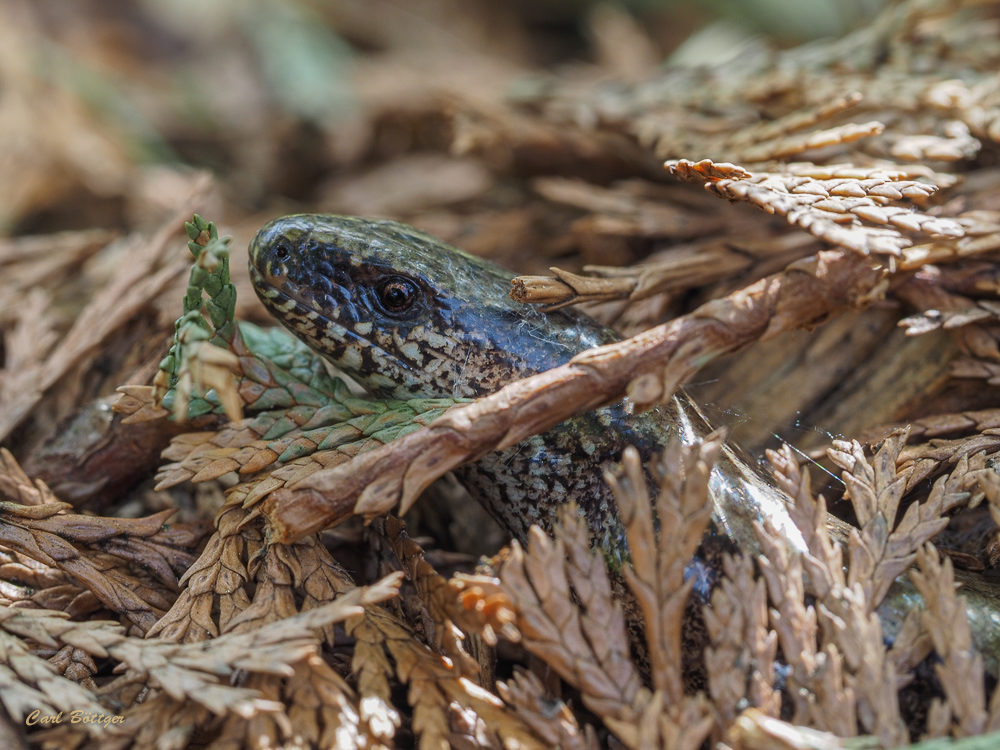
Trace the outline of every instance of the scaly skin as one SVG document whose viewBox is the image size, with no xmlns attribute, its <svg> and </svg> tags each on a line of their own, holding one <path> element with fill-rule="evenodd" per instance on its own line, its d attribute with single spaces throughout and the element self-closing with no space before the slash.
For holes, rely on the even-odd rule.
<svg viewBox="0 0 1000 750">
<path fill-rule="evenodd" d="M 581 351 L 616 340 L 615 334 L 572 308 L 549 313 L 512 301 L 508 294 L 512 274 L 490 262 L 465 253 L 415 229 L 396 222 L 327 215 L 300 215 L 282 218 L 265 225 L 250 244 L 250 274 L 258 296 L 283 325 L 376 396 L 398 398 L 477 397 L 494 392 L 510 381 L 561 365 Z M 531 523 L 550 529 L 557 505 L 574 498 L 587 519 L 593 538 L 613 564 L 627 557 L 626 537 L 602 474 L 614 468 L 627 444 L 635 445 L 645 460 L 661 449 L 673 431 L 690 443 L 711 430 L 697 409 L 682 394 L 666 405 L 635 416 L 620 402 L 572 419 L 513 448 L 491 454 L 456 471 L 460 479 L 513 536 L 524 542 Z M 789 517 L 783 496 L 764 475 L 727 445 L 712 474 L 710 488 L 717 527 L 742 550 L 758 550 L 751 523 L 769 516 L 793 548 L 802 549 L 803 539 Z M 970 599 L 974 633 L 994 674 L 1000 641 L 995 593 L 978 580 L 969 580 L 964 592 Z M 887 635 L 894 634 L 918 599 L 908 582 L 896 585 L 879 612 Z M 834 518 L 832 531 L 843 539 L 845 529 Z"/>
</svg>

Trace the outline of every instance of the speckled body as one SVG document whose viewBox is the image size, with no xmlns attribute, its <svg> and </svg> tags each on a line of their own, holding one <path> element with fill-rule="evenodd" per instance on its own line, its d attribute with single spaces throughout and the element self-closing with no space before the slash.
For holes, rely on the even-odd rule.
<svg viewBox="0 0 1000 750">
<path fill-rule="evenodd" d="M 400 223 L 336 216 L 304 215 L 281 218 L 263 227 L 250 246 L 250 269 L 256 292 L 281 323 L 373 393 L 383 397 L 476 397 L 494 392 L 510 381 L 563 364 L 578 352 L 616 340 L 615 334 L 576 310 L 547 313 L 509 299 L 511 273 Z M 635 445 L 646 459 L 663 446 L 671 432 L 680 430 L 687 441 L 708 432 L 708 425 L 684 398 L 636 416 L 627 412 L 624 403 L 613 404 L 570 420 L 511 449 L 493 453 L 457 471 L 461 481 L 516 538 L 524 540 L 533 522 L 550 528 L 558 504 L 573 498 L 586 516 L 596 542 L 613 561 L 627 554 L 623 529 L 602 474 L 613 469 L 626 445 Z M 779 495 L 750 465 L 726 449 L 711 480 L 716 519 L 730 537 L 744 544 L 752 542 L 751 521 L 769 514 L 796 536 Z M 380 290 L 396 285 L 414 292 L 413 303 L 401 312 L 389 311 L 380 299 Z"/>
</svg>

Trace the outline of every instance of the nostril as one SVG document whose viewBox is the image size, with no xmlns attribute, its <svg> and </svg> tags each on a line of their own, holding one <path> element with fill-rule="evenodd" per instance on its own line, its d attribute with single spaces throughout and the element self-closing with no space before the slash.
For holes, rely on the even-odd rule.
<svg viewBox="0 0 1000 750">
<path fill-rule="evenodd" d="M 281 242 L 275 246 L 273 253 L 274 259 L 280 263 L 288 260 L 291 256 L 291 249 L 287 243 Z"/>
</svg>

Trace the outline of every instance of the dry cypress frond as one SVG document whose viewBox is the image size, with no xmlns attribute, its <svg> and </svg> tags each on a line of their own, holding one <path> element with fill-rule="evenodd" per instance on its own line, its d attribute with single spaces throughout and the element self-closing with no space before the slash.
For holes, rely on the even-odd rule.
<svg viewBox="0 0 1000 750">
<path fill-rule="evenodd" d="M 512 624 L 516 617 L 509 599 L 503 591 L 500 579 L 491 576 L 463 574 L 459 573 L 447 581 L 448 593 L 442 597 L 442 606 L 453 620 L 467 633 L 475 633 L 489 646 L 496 645 L 498 634 L 513 642 L 519 641 L 520 635 Z"/>
<path fill-rule="evenodd" d="M 988 499 L 991 518 L 995 526 L 1000 528 L 1000 475 L 995 468 L 986 469 L 987 459 L 983 454 L 970 459 L 969 488 L 977 490 L 974 496 L 981 495 Z M 994 529 L 992 533 L 992 538 L 987 547 L 990 565 L 995 566 L 1000 559 L 1000 530 Z M 990 456 L 989 463 L 994 463 L 995 456 Z"/>
<path fill-rule="evenodd" d="M 467 652 L 463 645 L 464 635 L 451 615 L 456 602 L 446 579 L 437 573 L 424 557 L 421 546 L 407 536 L 405 525 L 396 517 L 388 516 L 381 528 L 392 549 L 416 590 L 433 623 L 433 647 L 450 658 L 457 673 L 479 683 L 479 665 Z"/>
<path fill-rule="evenodd" d="M 283 690 L 289 702 L 288 715 L 296 737 L 319 746 L 333 746 L 335 742 L 359 744 L 364 741 L 373 747 L 390 743 L 399 722 L 399 716 L 384 705 L 375 711 L 369 700 L 363 721 L 358 697 L 342 677 L 338 674 L 317 654 L 295 665 L 295 672 Z"/>
<path fill-rule="evenodd" d="M 448 718 L 450 730 L 448 739 L 449 747 L 455 750 L 502 750 L 503 745 L 499 737 L 489 729 L 483 719 L 470 709 L 463 708 L 456 703 L 449 705 Z"/>
<path fill-rule="evenodd" d="M 252 525 L 246 523 L 249 513 L 230 499 L 216 517 L 216 532 L 209 541 L 201 555 L 188 569 L 179 584 L 184 587 L 173 606 L 149 631 L 148 636 L 183 642 L 198 642 L 218 636 L 250 602 L 245 586 L 249 580 L 248 565 L 262 547 L 262 533 Z M 213 618 L 217 606 L 218 622 Z"/>
<path fill-rule="evenodd" d="M 553 311 L 565 306 L 585 302 L 611 300 L 630 296 L 636 285 L 636 280 L 627 278 L 604 278 L 583 276 L 553 267 L 550 269 L 556 278 L 529 276 L 518 277 L 512 280 L 511 297 L 517 301 L 546 305 L 546 311 Z"/>
<path fill-rule="evenodd" d="M 63 570 L 85 584 L 111 610 L 128 615 L 135 624 L 144 630 L 151 626 L 160 612 L 171 604 L 179 577 L 193 562 L 191 551 L 199 545 L 205 531 L 197 526 L 177 525 L 164 529 L 163 524 L 175 511 L 169 510 L 144 519 L 103 518 L 64 513 L 71 507 L 58 502 L 41 482 L 31 483 L 8 453 L 3 458 L 6 471 L 0 475 L 0 491 L 21 499 L 45 501 L 41 505 L 25 506 L 6 502 L 0 510 L 0 523 L 8 548 L 46 566 Z"/>
<path fill-rule="evenodd" d="M 681 625 L 692 582 L 683 580 L 684 564 L 698 545 L 712 512 L 707 500 L 707 480 L 721 443 L 717 438 L 695 447 L 683 447 L 675 441 L 666 449 L 654 472 L 660 484 L 656 510 L 661 525 L 658 539 L 654 529 L 652 505 L 637 452 L 627 449 L 621 478 L 607 477 L 619 504 L 634 563 L 623 571 L 643 616 L 655 693 L 644 689 L 628 656 L 628 644 L 620 605 L 614 602 L 603 562 L 591 549 L 585 524 L 572 505 L 562 509 L 554 541 L 532 526 L 527 554 L 516 543 L 500 574 L 518 615 L 517 623 L 525 647 L 540 657 L 581 693 L 583 702 L 629 747 L 696 748 L 705 740 L 713 724 L 703 695 L 685 696 L 682 680 Z"/>
<path fill-rule="evenodd" d="M 907 421 L 910 430 L 908 441 L 924 438 L 932 438 L 952 433 L 971 432 L 983 432 L 989 429 L 1000 428 L 1000 409 L 982 409 L 935 415 Z M 871 445 L 880 442 L 886 435 L 895 430 L 901 429 L 904 425 L 888 424 L 866 430 L 855 438 L 860 442 Z"/>
<path fill-rule="evenodd" d="M 567 545 L 574 543 L 575 535 L 566 540 L 559 533 L 554 541 L 533 526 L 527 551 L 515 542 L 512 552 L 501 570 L 501 579 L 518 615 L 516 622 L 524 647 L 541 658 L 565 680 L 581 691 L 583 704 L 596 714 L 630 747 L 637 747 L 636 723 L 641 709 L 639 675 L 627 654 L 629 647 L 619 604 L 612 601 L 610 587 L 602 588 L 599 582 L 586 588 L 591 606 L 597 608 L 599 620 L 587 620 L 590 609 L 585 612 L 571 600 Z M 572 510 L 562 513 L 563 525 L 579 524 Z M 608 620 L 603 613 L 612 613 L 610 630 L 600 632 L 599 625 Z M 587 540 L 577 555 L 593 555 Z M 593 644 L 587 637 L 588 632 L 596 635 Z"/>
<path fill-rule="evenodd" d="M 116 238 L 116 232 L 100 229 L 88 229 L 79 231 L 69 231 L 40 235 L 0 239 L 0 266 L 3 270 L 3 278 L 0 282 L 0 324 L 5 328 L 20 314 L 32 293 L 44 283 L 50 288 L 64 281 L 86 261 Z"/>
<path fill-rule="evenodd" d="M 1000 729 L 1000 701 L 996 691 L 987 711 L 984 680 L 983 657 L 973 647 L 970 627 L 965 606 L 965 598 L 957 596 L 951 559 L 946 557 L 942 562 L 933 545 L 927 543 L 918 553 L 919 570 L 911 570 L 910 577 L 927 603 L 921 617 L 933 640 L 935 650 L 942 661 L 934 667 L 945 694 L 944 701 L 934 699 L 928 721 L 928 731 L 931 736 L 952 734 L 957 737 L 969 737 Z"/>
<path fill-rule="evenodd" d="M 781 452 L 768 452 L 780 485 L 795 501 L 790 514 L 806 541 L 807 552 L 786 554 L 766 525 L 757 529 L 766 557 L 760 561 L 776 610 L 771 614 L 786 656 L 793 664 L 793 679 L 816 697 L 814 704 L 807 694 L 794 695 L 797 716 L 809 717 L 811 725 L 846 736 L 856 733 L 858 718 L 864 728 L 877 735 L 885 748 L 907 742 L 907 731 L 899 715 L 895 661 L 887 657 L 880 623 L 873 611 L 877 601 L 869 578 L 854 571 L 861 535 L 854 531 L 851 538 L 851 567 L 845 577 L 839 547 L 832 543 L 827 533 L 825 503 L 822 497 L 814 499 L 809 490 L 808 472 L 800 472 L 790 449 L 786 445 Z M 808 576 L 810 592 L 818 598 L 816 609 L 804 605 L 802 581 L 803 567 Z M 819 652 L 815 639 L 817 615 L 826 646 Z M 796 630 L 796 622 L 808 625 L 803 638 Z M 803 649 L 799 658 L 791 654 L 797 646 Z M 883 501 L 892 504 L 891 494 Z"/>
<path fill-rule="evenodd" d="M 982 453 L 995 453 L 1000 447 L 1000 429 L 988 428 L 978 434 L 952 440 L 942 439 L 933 439 L 925 443 L 905 446 L 900 452 L 897 459 L 899 472 L 907 475 L 906 491 L 909 491 L 925 479 L 940 471 L 949 464 L 956 465 L 963 459 Z"/>
<path fill-rule="evenodd" d="M 409 682 L 411 692 L 424 690 L 432 684 L 435 691 L 439 691 L 445 699 L 475 713 L 504 743 L 536 750 L 542 750 L 548 746 L 538 740 L 527 725 L 496 696 L 463 678 L 458 679 L 443 660 L 411 638 L 405 641 L 387 642 L 390 648 L 399 647 L 391 652 L 397 664 L 397 673 L 400 678 Z M 416 729 L 416 711 L 413 724 Z"/>
<path fill-rule="evenodd" d="M 305 612 L 323 605 L 356 588 L 350 577 L 332 557 L 327 549 L 313 537 L 290 545 L 273 545 L 262 548 L 263 555 L 252 559 L 250 571 L 256 579 L 253 596 L 248 605 L 228 620 L 223 632 L 251 632 L 267 623 L 279 621 L 297 613 L 296 601 L 301 597 L 301 611 Z M 331 646 L 334 642 L 334 633 L 331 626 L 324 630 L 325 641 Z"/>
<path fill-rule="evenodd" d="M 965 378 L 985 380 L 988 385 L 995 386 L 1000 385 L 1000 363 L 971 358 L 958 358 L 951 363 L 950 373 L 953 378 Z"/>
<path fill-rule="evenodd" d="M 862 195 L 858 197 L 841 196 L 831 191 L 842 186 L 843 180 L 824 181 L 786 173 L 750 172 L 745 177 L 720 179 L 716 175 L 716 165 L 706 160 L 696 163 L 684 159 L 666 164 L 673 174 L 688 180 L 706 180 L 705 188 L 723 198 L 748 202 L 769 213 L 785 217 L 788 222 L 835 246 L 847 247 L 860 254 L 883 254 L 898 257 L 904 248 L 914 244 L 909 234 L 925 234 L 933 237 L 960 238 L 965 237 L 965 229 L 959 222 L 924 214 L 912 209 L 885 205 L 891 200 L 906 199 L 911 193 L 922 200 L 937 190 L 934 186 L 910 181 L 895 181 L 889 171 L 873 175 L 872 181 L 855 181 Z"/>
<path fill-rule="evenodd" d="M 958 161 L 975 157 L 982 145 L 979 140 L 971 135 L 969 128 L 963 121 L 953 121 L 944 122 L 941 127 L 942 135 L 905 135 L 887 139 L 892 143 L 890 150 L 891 155 L 896 158 L 911 161 Z"/>
<path fill-rule="evenodd" d="M 142 599 L 131 590 L 107 576 L 83 553 L 56 533 L 47 529 L 44 521 L 49 517 L 71 506 L 53 503 L 42 506 L 19 506 L 7 503 L 0 507 L 0 541 L 10 550 L 21 553 L 52 567 L 56 567 L 68 573 L 81 582 L 109 609 L 125 616 L 143 632 L 147 631 L 163 613 Z M 92 520 L 88 517 L 83 517 L 92 525 Z M 111 528 L 112 535 L 120 532 Z"/>
<path fill-rule="evenodd" d="M 174 437 L 162 456 L 174 462 L 162 467 L 157 475 L 157 489 L 165 489 L 184 481 L 205 482 L 234 471 L 248 477 L 262 471 L 278 468 L 275 464 L 300 466 L 299 471 L 316 470 L 388 442 L 400 434 L 431 422 L 457 401 L 450 399 L 416 399 L 406 402 L 383 402 L 351 398 L 321 406 L 267 411 L 255 417 L 227 424 L 212 432 L 185 433 Z M 258 483 L 263 477 L 257 476 L 248 481 Z"/>
<path fill-rule="evenodd" d="M 775 672 L 774 665 L 777 649 L 777 634 L 767 626 L 767 592 L 764 578 L 755 578 L 752 558 L 746 556 L 734 557 L 728 554 L 723 557 L 724 576 L 712 594 L 711 605 L 702 609 L 710 644 L 704 651 L 709 692 L 716 713 L 716 738 L 721 740 L 721 731 L 730 725 L 747 704 L 770 716 L 778 716 L 780 711 L 780 693 L 775 688 Z"/>
<path fill-rule="evenodd" d="M 390 680 L 395 672 L 386 652 L 385 641 L 388 636 L 384 627 L 373 618 L 381 617 L 381 613 L 369 612 L 362 616 L 352 618 L 345 623 L 346 632 L 356 640 L 354 651 L 352 655 L 352 671 L 355 676 L 359 694 L 364 696 L 369 707 L 377 706 L 379 711 L 394 717 L 393 723 L 398 725 L 398 716 L 392 707 Z"/>
<path fill-rule="evenodd" d="M 948 292 L 934 284 L 914 277 L 895 290 L 896 295 L 923 312 L 900 321 L 899 325 L 907 329 L 907 335 L 918 335 L 942 328 L 949 331 L 961 351 L 974 358 L 996 362 L 1000 360 L 1000 354 L 996 334 L 997 317 L 1000 312 L 1000 305 L 989 300 L 976 301 Z"/>
<path fill-rule="evenodd" d="M 805 589 L 803 577 L 803 556 L 789 549 L 768 520 L 757 531 L 763 554 L 759 561 L 762 573 L 767 583 L 771 605 L 771 623 L 778 636 L 782 651 L 791 669 L 788 679 L 791 697 L 794 704 L 793 723 L 813 726 L 845 736 L 853 736 L 857 731 L 854 693 L 843 684 L 837 665 L 837 650 L 831 643 L 829 651 L 821 651 L 818 644 L 818 627 L 816 609 L 805 605 Z"/>
<path fill-rule="evenodd" d="M 169 742 L 177 747 L 185 748 L 198 727 L 203 726 L 211 720 L 212 713 L 202 705 L 182 700 L 175 700 L 167 696 L 162 696 L 156 700 L 140 703 L 127 713 L 122 723 L 112 726 L 98 739 L 82 746 L 86 750 L 126 750 L 133 747 L 155 747 L 158 742 Z M 49 732 L 41 733 L 40 738 L 52 746 L 71 747 L 77 744 L 80 739 L 76 725 L 59 725 Z M 261 701 L 258 707 L 262 710 L 274 707 Z"/>
<path fill-rule="evenodd" d="M 962 489 L 968 481 L 968 460 L 962 460 L 950 477 L 938 480 L 924 504 L 913 503 L 893 530 L 898 505 L 907 485 L 906 471 L 897 468 L 897 459 L 908 434 L 903 430 L 888 437 L 871 463 L 866 459 L 859 444 L 838 441 L 830 456 L 846 471 L 842 475 L 861 527 L 851 532 L 848 541 L 850 561 L 846 577 L 841 566 L 839 549 L 831 544 L 825 532 L 825 506 L 821 498 L 813 500 L 808 488 L 808 474 L 799 470 L 791 451 L 787 447 L 780 453 L 768 452 L 781 486 L 797 499 L 791 514 L 805 539 L 809 551 L 802 556 L 812 589 L 819 601 L 818 609 L 828 655 L 834 642 L 845 658 L 848 670 L 844 683 L 857 698 L 857 714 L 865 728 L 877 735 L 886 748 L 905 741 L 906 731 L 899 716 L 897 667 L 910 667 L 926 652 L 914 619 L 909 617 L 899 638 L 899 653 L 887 653 L 883 644 L 882 629 L 874 611 L 897 576 L 912 564 L 917 549 L 948 523 L 940 515 L 969 497 Z M 762 540 L 768 559 L 760 561 L 779 613 L 784 616 L 781 600 L 800 575 L 764 533 Z M 789 611 L 788 621 L 812 622 L 809 611 L 801 609 L 799 594 L 783 608 Z M 810 646 L 808 641 L 795 644 L 796 631 L 783 626 L 780 618 L 774 625 L 783 639 L 783 653 L 789 654 L 785 638 L 794 651 L 796 645 Z M 803 661 L 803 672 L 794 671 L 795 679 L 810 682 L 809 662 Z M 824 693 L 813 687 L 819 701 Z"/>
<path fill-rule="evenodd" d="M 779 263 L 782 267 L 814 250 L 814 239 L 797 231 L 760 241 L 735 237 L 730 237 L 674 246 L 651 256 L 638 265 L 626 267 L 588 265 L 583 268 L 590 275 L 584 276 L 551 267 L 554 277 L 534 276 L 520 276 L 512 280 L 511 296 L 517 301 L 547 305 L 546 309 L 551 310 L 573 304 L 603 300 L 626 299 L 633 303 L 662 293 L 681 291 L 729 278 L 758 264 Z"/>
<path fill-rule="evenodd" d="M 574 234 L 589 231 L 613 230 L 617 235 L 629 235 L 663 237 L 682 239 L 708 234 L 722 227 L 721 219 L 711 216 L 703 216 L 699 222 L 691 222 L 687 212 L 658 199 L 662 196 L 651 194 L 653 185 L 639 180 L 625 181 L 608 188 L 577 180 L 558 177 L 542 177 L 533 181 L 532 186 L 537 193 L 551 202 L 572 206 L 592 212 L 597 215 L 589 220 L 576 220 L 569 229 Z"/>
<path fill-rule="evenodd" d="M 574 715 L 564 703 L 547 695 L 541 681 L 534 673 L 516 668 L 513 676 L 509 681 L 497 683 L 499 695 L 535 733 L 551 747 L 558 747 L 570 750 L 595 750 L 599 747 L 596 736 L 591 727 L 580 728 Z"/>
<path fill-rule="evenodd" d="M 159 419 L 169 416 L 170 412 L 156 401 L 153 386 L 127 385 L 117 387 L 117 392 L 120 394 L 114 405 L 114 411 L 124 415 L 123 424 L 137 423 Z"/>
<path fill-rule="evenodd" d="M 219 747 L 237 749 L 262 743 L 267 737 L 273 745 L 300 744 L 310 747 L 362 746 L 376 748 L 390 747 L 399 720 L 397 715 L 369 716 L 368 721 L 362 721 L 358 697 L 347 683 L 318 655 L 314 654 L 293 665 L 293 673 L 286 681 L 271 675 L 251 675 L 245 686 L 257 691 L 268 700 L 284 703 L 286 707 L 282 712 L 261 713 L 248 718 L 235 714 L 228 715 L 214 744 Z"/>
<path fill-rule="evenodd" d="M 376 696 L 388 703 L 388 678 L 394 671 L 385 654 L 390 655 L 395 663 L 395 672 L 400 681 L 409 686 L 408 700 L 413 710 L 413 730 L 420 734 L 420 748 L 449 748 L 448 739 L 451 731 L 448 707 L 453 703 L 472 711 L 503 739 L 515 741 L 528 748 L 544 748 L 526 725 L 494 695 L 459 676 L 450 663 L 418 642 L 403 624 L 384 610 L 373 609 L 347 623 L 347 631 L 357 639 L 353 662 L 361 694 Z"/>
<path fill-rule="evenodd" d="M 314 711 L 339 710 L 346 705 L 332 694 L 344 684 L 321 660 L 317 663 L 318 643 L 315 631 L 354 616 L 395 594 L 401 577 L 395 573 L 373 585 L 352 590 L 337 601 L 245 634 L 229 634 L 199 644 L 178 644 L 157 639 L 145 640 L 110 633 L 101 652 L 119 661 L 124 674 L 102 688 L 104 695 L 116 695 L 128 706 L 139 688 L 148 689 L 142 702 L 124 712 L 122 723 L 109 725 L 102 736 L 102 749 L 156 743 L 166 737 L 178 747 L 185 747 L 192 741 L 194 729 L 207 726 L 212 715 L 227 718 L 220 741 L 224 747 L 247 736 L 267 734 L 265 726 L 279 725 L 282 737 L 291 737 L 293 733 L 279 687 L 281 677 L 292 678 L 288 685 L 302 689 L 302 682 L 296 682 L 296 671 L 304 662 L 323 698 L 307 708 Z M 58 727 L 50 738 L 66 742 L 79 730 L 78 726 Z M 335 715 L 327 711 L 321 720 L 334 732 L 341 727 Z M 239 672 L 249 673 L 242 685 L 227 684 Z M 97 642 L 83 647 L 90 652 L 99 647 Z M 314 713 L 310 717 L 314 729 L 320 719 Z M 60 636 L 66 640 L 74 633 L 70 630 Z M 373 736 L 383 736 L 382 727 Z M 346 700 L 352 700 L 349 687 Z"/>
<path fill-rule="evenodd" d="M 653 505 L 650 501 L 638 452 L 627 448 L 623 456 L 623 476 L 619 479 L 611 476 L 605 477 L 614 494 L 628 537 L 633 566 L 625 569 L 625 578 L 642 611 L 655 689 L 663 692 L 668 702 L 674 704 L 682 701 L 684 693 L 681 675 L 681 633 L 683 614 L 694 579 L 684 580 L 684 568 L 698 546 L 711 518 L 712 505 L 708 498 L 708 476 L 721 448 L 720 436 L 712 436 L 695 448 L 686 448 L 676 439 L 671 440 L 653 469 L 659 485 L 654 514 L 660 523 L 659 536 L 655 530 Z"/>
<path fill-rule="evenodd" d="M 159 640 L 126 639 L 109 647 L 109 654 L 126 665 L 124 674 L 103 690 L 110 693 L 126 690 L 135 683 L 144 684 L 156 690 L 156 694 L 144 703 L 162 699 L 195 702 L 219 716 L 231 712 L 246 716 L 262 711 L 283 711 L 283 704 L 261 700 L 253 690 L 225 685 L 219 680 L 239 670 L 290 677 L 295 673 L 292 665 L 317 654 L 316 629 L 356 616 L 366 608 L 394 595 L 401 576 L 394 574 L 371 586 L 354 589 L 333 602 L 308 612 L 298 614 L 246 633 L 229 633 L 201 643 L 180 644 Z"/>
<path fill-rule="evenodd" d="M 830 451 L 831 458 L 845 470 L 842 476 L 847 486 L 845 494 L 851 501 L 861 526 L 860 532 L 852 532 L 849 542 L 851 564 L 848 585 L 861 584 L 872 609 L 881 602 L 895 578 L 913 564 L 917 550 L 948 524 L 943 514 L 967 500 L 969 495 L 962 490 L 968 466 L 967 458 L 962 460 L 948 479 L 938 479 L 925 503 L 912 503 L 893 530 L 889 532 L 896 517 L 898 505 L 907 485 L 906 473 L 897 469 L 897 460 L 909 432 L 905 430 L 888 437 L 870 465 L 865 458 L 860 444 L 835 441 L 835 448 Z"/>
<path fill-rule="evenodd" d="M 87 589 L 81 585 L 71 576 L 55 567 L 44 564 L 27 556 L 0 548 L 0 578 L 4 583 L 1 601 L 11 606 L 63 611 L 71 617 L 81 619 L 101 609 L 101 602 Z"/>
<path fill-rule="evenodd" d="M 750 163 L 771 161 L 798 155 L 810 150 L 849 143 L 881 134 L 886 127 L 880 122 L 873 121 L 859 124 L 849 123 L 824 130 L 820 130 L 807 133 L 792 133 L 784 134 L 770 141 L 762 141 L 746 146 L 735 152 L 739 161 Z"/>
<path fill-rule="evenodd" d="M 111 713 L 99 703 L 90 691 L 57 672 L 55 665 L 32 653 L 22 638 L 28 638 L 45 646 L 57 648 L 64 644 L 70 648 L 82 647 L 85 653 L 107 654 L 105 644 L 115 643 L 123 637 L 118 624 L 105 622 L 72 623 L 60 612 L 0 608 L 0 696 L 6 709 L 21 724 L 33 710 L 45 715 L 55 715 L 62 711 L 79 710 L 110 719 Z M 80 728 L 88 733 L 101 733 L 103 725 L 94 722 Z"/>
<path fill-rule="evenodd" d="M 14 327 L 4 338 L 4 365 L 0 372 L 0 410 L 5 414 L 15 413 L 15 409 L 24 409 L 19 403 L 28 401 L 28 410 L 43 394 L 39 382 L 48 356 L 58 337 L 54 327 L 54 320 L 50 310 L 52 300 L 47 291 L 35 286 L 25 297 L 17 308 Z M 7 432 L 16 425 L 12 423 Z"/>
<path fill-rule="evenodd" d="M 225 410 L 230 419 L 239 420 L 242 414 L 240 395 L 234 383 L 233 372 L 239 362 L 238 358 L 230 352 L 207 341 L 195 337 L 195 332 L 201 330 L 193 327 L 181 332 L 178 342 L 186 352 L 176 372 L 178 379 L 176 386 L 177 394 L 175 411 L 178 421 L 185 422 L 187 415 L 187 406 L 194 394 L 204 394 L 213 389 L 224 405 Z"/>
<path fill-rule="evenodd" d="M 33 480 L 27 476 L 11 453 L 5 448 L 0 448 L 0 497 L 9 502 L 29 506 L 57 503 L 59 501 L 42 480 Z"/>
<path fill-rule="evenodd" d="M 878 746 L 875 742 L 860 744 L 854 739 L 846 741 L 836 734 L 795 725 L 770 716 L 759 710 L 749 709 L 740 715 L 727 734 L 727 743 L 738 750 L 845 750 L 848 746 L 859 750 L 874 749 Z"/>
<path fill-rule="evenodd" d="M 229 621 L 225 633 L 252 633 L 269 624 L 283 621 L 298 611 L 295 600 L 296 573 L 293 546 L 279 545 L 268 545 L 263 548 L 261 557 L 254 560 L 256 586 L 249 604 Z"/>
</svg>

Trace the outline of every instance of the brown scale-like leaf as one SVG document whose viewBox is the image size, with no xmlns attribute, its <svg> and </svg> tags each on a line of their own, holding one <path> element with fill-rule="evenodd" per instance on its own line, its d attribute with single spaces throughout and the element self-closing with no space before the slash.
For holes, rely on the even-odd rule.
<svg viewBox="0 0 1000 750">
<path fill-rule="evenodd" d="M 245 524 L 248 514 L 239 504 L 229 501 L 216 518 L 217 531 L 208 542 L 200 557 L 188 569 L 180 581 L 182 591 L 171 608 L 150 631 L 148 635 L 185 642 L 198 642 L 218 636 L 221 630 L 227 629 L 234 618 L 248 606 L 250 601 L 245 587 L 250 579 L 247 567 L 261 546 L 262 534 L 254 526 Z M 213 615 L 218 606 L 218 623 Z"/>
<path fill-rule="evenodd" d="M 566 704 L 546 694 L 543 684 L 534 673 L 518 669 L 509 681 L 498 683 L 499 695 L 535 733 L 551 747 L 560 747 L 569 750 L 595 750 L 599 745 L 592 727 L 580 728 L 575 717 Z"/>
<path fill-rule="evenodd" d="M 872 254 L 901 255 L 903 248 L 914 244 L 909 234 L 921 234 L 936 237 L 963 238 L 966 230 L 959 222 L 920 213 L 912 209 L 889 206 L 890 196 L 925 198 L 937 190 L 932 186 L 907 181 L 890 189 L 877 190 L 893 178 L 889 172 L 874 175 L 873 185 L 857 181 L 862 197 L 847 197 L 829 193 L 830 186 L 803 175 L 760 172 L 719 179 L 715 163 L 680 161 L 667 163 L 671 172 L 687 180 L 705 180 L 706 189 L 724 198 L 748 202 L 770 213 L 785 217 L 788 222 L 805 230 L 833 245 L 847 247 L 863 255 Z"/>
<path fill-rule="evenodd" d="M 81 684 L 92 692 L 97 692 L 98 686 L 92 678 L 97 673 L 98 668 L 91 655 L 82 649 L 67 645 L 62 648 L 47 660 L 65 677 Z"/>
<path fill-rule="evenodd" d="M 635 703 L 641 686 L 638 674 L 630 660 L 602 661 L 600 657 L 629 652 L 624 631 L 606 633 L 607 639 L 621 639 L 615 647 L 596 650 L 587 639 L 581 619 L 584 615 L 572 600 L 566 568 L 566 542 L 559 536 L 554 542 L 534 526 L 526 553 L 516 543 L 501 572 L 501 579 L 518 615 L 516 623 L 525 648 L 540 657 L 564 679 L 581 691 L 584 704 L 603 719 L 630 748 L 636 740 L 620 733 L 636 719 Z M 611 610 L 612 604 L 609 600 L 602 605 Z M 584 554 L 591 554 L 587 543 Z"/>
<path fill-rule="evenodd" d="M 918 551 L 919 570 L 911 571 L 910 576 L 926 603 L 922 619 L 933 640 L 935 650 L 943 661 L 934 668 L 945 694 L 945 699 L 933 708 L 934 717 L 928 721 L 931 734 L 944 735 L 953 733 L 957 737 L 974 736 L 1000 727 L 1000 700 L 995 697 L 987 712 L 982 655 L 976 652 L 973 646 L 964 597 L 957 596 L 951 560 L 946 557 L 942 563 L 933 545 L 927 544 Z"/>
<path fill-rule="evenodd" d="M 712 593 L 711 604 L 702 609 L 710 644 L 705 650 L 705 661 L 710 695 L 718 715 L 715 736 L 721 739 L 721 731 L 732 724 L 738 714 L 745 708 L 744 701 L 773 717 L 780 714 L 780 693 L 774 688 L 775 676 L 774 662 L 777 649 L 777 634 L 768 628 L 767 593 L 764 578 L 755 578 L 752 559 L 748 557 L 734 557 L 727 554 L 723 559 L 724 577 Z"/>
<path fill-rule="evenodd" d="M 423 549 L 406 534 L 406 528 L 399 519 L 389 516 L 381 528 L 392 549 L 416 590 L 433 623 L 433 646 L 451 659 L 456 670 L 460 674 L 479 683 L 479 664 L 469 654 L 463 644 L 465 636 L 451 616 L 451 612 L 459 609 L 455 605 L 456 593 L 451 591 L 447 580 L 436 572 L 423 556 Z M 449 606 L 449 593 L 453 599 Z"/>
<path fill-rule="evenodd" d="M 607 477 L 616 499 L 632 552 L 632 566 L 625 571 L 626 580 L 642 611 L 655 689 L 662 691 L 671 702 L 679 702 L 684 694 L 681 673 L 681 631 L 684 611 L 693 581 L 684 579 L 684 567 L 698 546 L 711 518 L 712 506 L 708 498 L 708 477 L 722 443 L 716 436 L 695 448 L 682 447 L 679 441 L 673 439 L 653 467 L 659 483 L 655 512 L 660 524 L 659 534 L 655 534 L 654 507 L 650 500 L 638 453 L 633 449 L 627 449 L 623 457 L 623 474 L 621 479 Z"/>
</svg>

